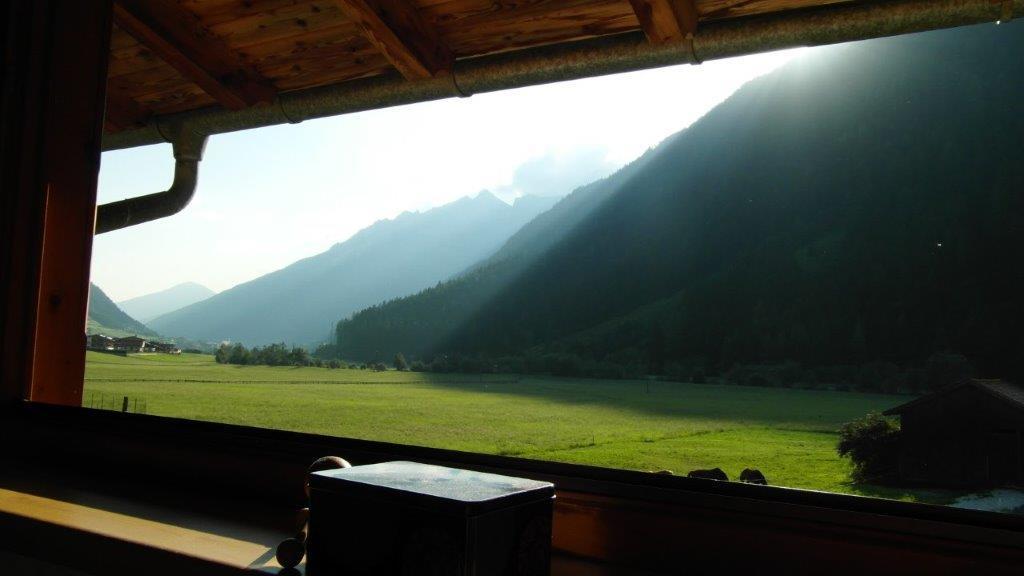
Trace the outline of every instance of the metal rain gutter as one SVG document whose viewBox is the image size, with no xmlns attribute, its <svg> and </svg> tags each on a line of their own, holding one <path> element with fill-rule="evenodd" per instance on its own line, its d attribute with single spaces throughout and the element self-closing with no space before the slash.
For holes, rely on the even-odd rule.
<svg viewBox="0 0 1024 576">
<path fill-rule="evenodd" d="M 460 60 L 451 71 L 426 80 L 407 81 L 397 73 L 280 94 L 273 104 L 232 111 L 214 107 L 158 117 L 142 128 L 105 135 L 101 148 L 105 151 L 175 141 L 166 135 L 187 134 L 212 135 L 387 107 L 617 73 L 711 60 L 797 47 L 816 46 L 1010 19 L 1024 12 L 1024 0 L 893 0 L 857 2 L 703 24 L 690 41 L 652 46 L 640 31 Z"/>
</svg>

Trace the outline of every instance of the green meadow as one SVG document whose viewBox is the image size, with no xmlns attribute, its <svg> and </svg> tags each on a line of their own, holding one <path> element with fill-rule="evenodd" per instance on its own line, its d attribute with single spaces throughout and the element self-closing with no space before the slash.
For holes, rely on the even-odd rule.
<svg viewBox="0 0 1024 576">
<path fill-rule="evenodd" d="M 851 485 L 848 463 L 836 455 L 837 430 L 843 422 L 905 402 L 907 397 L 846 392 L 639 381 L 615 381 L 505 375 L 466 375 L 296 367 L 217 365 L 209 355 L 132 355 L 125 357 L 89 351 L 83 405 L 120 407 L 124 395 L 149 414 L 601 466 L 651 471 L 668 470 L 681 475 L 692 469 L 720 467 L 735 480 L 744 467 L 759 468 L 773 485 L 926 501 L 944 501 L 949 496 L 930 492 L 914 493 Z"/>
</svg>

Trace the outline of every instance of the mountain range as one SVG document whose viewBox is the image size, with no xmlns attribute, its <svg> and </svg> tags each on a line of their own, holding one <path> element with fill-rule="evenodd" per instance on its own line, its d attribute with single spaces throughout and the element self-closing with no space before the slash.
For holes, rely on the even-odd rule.
<svg viewBox="0 0 1024 576">
<path fill-rule="evenodd" d="M 558 199 L 552 197 L 524 196 L 509 205 L 487 191 L 423 212 L 407 212 L 394 219 L 380 221 L 320 254 L 296 262 L 282 269 L 224 291 L 206 299 L 154 318 L 148 325 L 164 335 L 214 342 L 226 340 L 258 345 L 280 342 L 305 345 L 330 338 L 335 320 L 378 302 L 415 293 L 463 271 L 494 253 L 516 231 L 539 214 L 549 209 Z"/>
<path fill-rule="evenodd" d="M 215 292 L 206 287 L 194 282 L 185 282 L 163 290 L 123 301 L 117 303 L 118 307 L 126 313 L 144 323 L 160 316 L 213 296 Z"/>
<path fill-rule="evenodd" d="M 805 365 L 829 365 L 875 361 L 912 365 L 942 351 L 966 355 L 983 375 L 1020 374 L 1024 342 L 1024 225 L 1024 115 L 1024 24 L 1013 22 L 875 40 L 816 50 L 750 82 L 705 116 L 608 178 L 583 187 L 522 228 L 491 257 L 462 274 L 412 296 L 380 303 L 341 320 L 335 328 L 337 353 L 346 359 L 387 360 L 397 353 L 424 360 L 455 355 L 487 358 L 564 353 L 590 362 L 639 365 L 652 373 L 675 361 L 721 370 L 733 365 L 795 361 Z"/>
</svg>

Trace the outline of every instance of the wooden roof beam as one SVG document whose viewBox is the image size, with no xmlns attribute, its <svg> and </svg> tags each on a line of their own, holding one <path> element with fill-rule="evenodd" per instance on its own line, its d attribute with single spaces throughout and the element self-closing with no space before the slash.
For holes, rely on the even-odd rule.
<svg viewBox="0 0 1024 576">
<path fill-rule="evenodd" d="M 629 0 L 641 27 L 650 43 L 656 45 L 683 40 L 696 32 L 699 15 L 693 0 Z"/>
<path fill-rule="evenodd" d="M 443 70 L 451 70 L 454 57 L 434 29 L 423 20 L 410 0 L 335 0 L 346 15 L 362 28 L 369 41 L 376 46 L 397 70 L 407 79 L 419 79 L 431 77 Z"/>
<path fill-rule="evenodd" d="M 228 109 L 240 109 L 259 103 L 272 101 L 277 93 L 268 82 L 236 61 L 226 46 L 200 28 L 190 15 L 169 0 L 115 0 L 114 15 L 116 24 Z"/>
</svg>

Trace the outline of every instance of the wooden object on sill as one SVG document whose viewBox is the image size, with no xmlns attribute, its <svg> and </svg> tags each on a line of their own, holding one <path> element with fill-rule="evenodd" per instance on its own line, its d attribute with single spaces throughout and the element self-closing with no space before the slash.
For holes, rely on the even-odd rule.
<svg viewBox="0 0 1024 576">
<path fill-rule="evenodd" d="M 308 534 L 308 528 L 309 508 L 304 508 L 299 511 L 297 532 L 295 536 L 284 540 L 276 548 L 275 556 L 279 564 L 285 568 L 293 568 L 300 563 L 306 552 L 306 542 Z M 350 468 L 351 464 L 344 459 L 337 456 L 326 456 L 318 459 L 311 464 L 307 471 L 305 483 L 305 490 L 308 501 L 310 491 L 309 480 L 309 475 L 315 472 L 340 469 Z"/>
<path fill-rule="evenodd" d="M 307 564 L 310 574 L 396 575 L 401 574 L 449 574 L 455 576 L 479 576 L 491 574 L 519 574 L 527 576 L 549 575 L 554 488 L 552 483 L 423 464 L 398 461 L 315 473 L 310 476 L 311 498 Z"/>
</svg>

